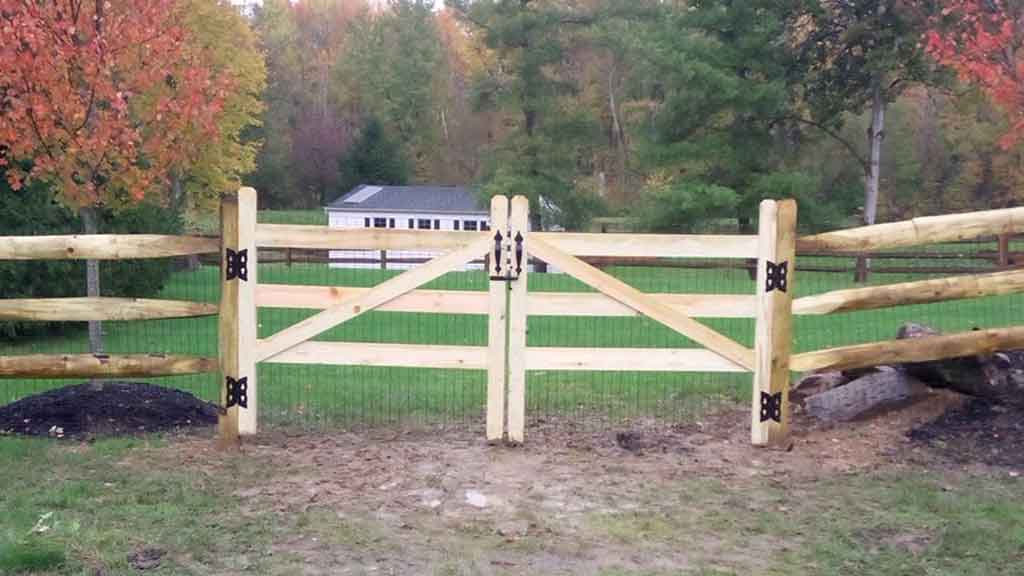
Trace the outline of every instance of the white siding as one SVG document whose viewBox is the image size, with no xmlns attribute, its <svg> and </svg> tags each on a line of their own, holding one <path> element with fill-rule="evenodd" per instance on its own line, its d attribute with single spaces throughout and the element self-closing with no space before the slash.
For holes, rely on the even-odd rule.
<svg viewBox="0 0 1024 576">
<path fill-rule="evenodd" d="M 412 228 L 416 230 L 420 219 L 429 219 L 432 228 L 435 220 L 439 221 L 440 230 L 455 230 L 455 219 L 460 222 L 459 230 L 465 229 L 464 222 L 470 220 L 476 223 L 478 230 L 482 222 L 489 223 L 489 217 L 482 215 L 478 216 L 424 213 L 420 214 L 373 212 L 358 213 L 354 212 L 329 212 L 329 226 L 336 228 L 365 228 L 367 217 L 372 228 L 375 219 L 384 218 L 389 225 L 392 218 L 395 222 L 394 229 L 409 229 L 410 218 L 412 222 Z M 331 259 L 367 260 L 367 262 L 333 262 L 329 265 L 334 268 L 356 268 L 379 269 L 381 265 L 381 251 L 357 250 L 333 250 L 328 254 Z M 430 259 L 442 255 L 438 252 L 428 251 L 392 251 L 386 251 L 387 269 L 400 270 L 409 269 L 419 265 L 418 261 Z M 469 263 L 462 269 L 469 270 L 483 270 L 483 263 Z M 418 262 L 395 262 L 392 260 L 409 260 L 409 258 Z"/>
</svg>

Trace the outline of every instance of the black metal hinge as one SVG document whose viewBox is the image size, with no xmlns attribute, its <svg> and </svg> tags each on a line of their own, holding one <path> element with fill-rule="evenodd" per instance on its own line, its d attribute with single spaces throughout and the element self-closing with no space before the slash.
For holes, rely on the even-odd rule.
<svg viewBox="0 0 1024 576">
<path fill-rule="evenodd" d="M 760 421 L 763 422 L 770 420 L 781 423 L 782 397 L 782 393 L 780 392 L 773 394 L 761 391 L 761 398 Z"/>
<path fill-rule="evenodd" d="M 247 248 L 236 252 L 229 248 L 226 251 L 225 271 L 226 273 L 226 280 L 231 280 L 237 278 L 243 281 L 247 281 Z"/>
<path fill-rule="evenodd" d="M 770 292 L 777 289 L 783 292 L 787 291 L 788 262 L 784 261 L 777 264 L 767 260 L 766 281 L 766 292 Z"/>
<path fill-rule="evenodd" d="M 225 408 L 230 408 L 236 405 L 247 409 L 247 377 L 242 377 L 236 380 L 229 376 L 226 379 L 226 402 Z"/>
</svg>

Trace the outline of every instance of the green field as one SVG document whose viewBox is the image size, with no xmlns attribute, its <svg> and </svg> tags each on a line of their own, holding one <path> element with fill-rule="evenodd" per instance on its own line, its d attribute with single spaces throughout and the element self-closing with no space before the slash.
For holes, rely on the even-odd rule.
<svg viewBox="0 0 1024 576">
<path fill-rule="evenodd" d="M 306 424 L 458 421 L 479 416 L 484 402 L 486 379 L 482 371 L 344 366 L 305 366 L 262 364 L 259 368 L 260 411 L 264 419 Z M 639 416 L 685 418 L 708 407 L 749 397 L 749 375 L 743 375 L 620 372 L 530 372 L 528 382 L 528 409 L 531 417 L 568 413 L 611 420 Z M 892 338 L 898 326 L 905 321 L 923 322 L 947 331 L 1024 324 L 1024 304 L 1018 295 L 818 317 L 796 318 L 794 350 L 799 351 Z M 371 312 L 319 336 L 319 340 L 486 346 L 486 317 L 478 315 Z M 694 344 L 660 324 L 641 318 L 533 317 L 529 320 L 528 346 L 687 347 Z M 107 353 L 168 353 L 216 356 L 216 318 L 105 323 Z M 752 293 L 755 285 L 743 270 L 701 270 L 633 267 L 610 269 L 613 274 L 643 291 L 678 293 Z M 392 271 L 331 269 L 322 264 L 260 265 L 260 282 L 318 285 L 372 286 L 397 273 Z M 175 274 L 160 296 L 211 302 L 218 301 L 217 269 L 207 267 Z M 84 325 L 59 337 L 0 343 L 1 354 L 87 352 Z M 796 278 L 796 297 L 851 286 L 850 279 L 842 274 L 806 273 Z M 218 380 L 214 374 L 156 379 L 158 383 L 187 389 L 211 401 L 218 397 Z M 263 309 L 259 316 L 261 338 L 313 314 L 313 310 Z M 454 272 L 434 281 L 427 288 L 486 291 L 488 279 L 482 272 Z M 562 274 L 532 274 L 528 282 L 532 291 L 588 291 L 588 287 Z M 67 382 L 7 380 L 0 389 L 0 404 Z M 741 319 L 708 319 L 707 324 L 747 345 L 752 345 L 753 321 Z M 871 283 L 880 284 L 919 278 L 923 276 L 874 275 Z"/>
</svg>

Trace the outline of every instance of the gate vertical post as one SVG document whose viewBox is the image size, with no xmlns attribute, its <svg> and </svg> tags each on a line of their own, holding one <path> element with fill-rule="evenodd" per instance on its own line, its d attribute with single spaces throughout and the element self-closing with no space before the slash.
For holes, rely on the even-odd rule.
<svg viewBox="0 0 1024 576">
<path fill-rule="evenodd" d="M 518 195 L 512 198 L 509 228 L 511 256 L 509 265 L 514 266 L 513 275 L 516 279 L 511 282 L 509 308 L 509 330 L 507 351 L 508 359 L 508 432 L 510 441 L 516 443 L 524 443 L 525 435 L 526 388 L 526 353 L 528 282 L 529 250 L 529 200 L 524 196 Z"/>
<path fill-rule="evenodd" d="M 257 342 L 257 326 L 255 292 L 257 277 L 256 228 L 257 208 L 257 195 L 255 189 L 243 187 L 234 195 L 224 196 L 221 205 L 221 296 L 219 316 L 219 355 L 221 374 L 221 404 L 224 409 L 219 419 L 219 431 L 222 442 L 236 443 L 240 434 L 254 434 L 257 430 L 257 396 L 254 352 Z"/>
<path fill-rule="evenodd" d="M 789 429 L 789 398 L 790 360 L 792 344 L 792 299 L 795 271 L 795 245 L 797 206 L 794 200 L 765 200 L 760 203 L 759 222 L 759 254 L 757 268 L 757 292 L 755 342 L 755 370 L 753 378 L 752 417 L 751 439 L 755 446 L 784 446 L 788 443 Z"/>
<path fill-rule="evenodd" d="M 489 289 L 488 346 L 487 360 L 488 370 L 486 421 L 486 433 L 488 442 L 498 442 L 503 439 L 505 431 L 506 385 L 506 366 L 508 283 L 500 278 L 505 276 L 504 259 L 507 243 L 509 212 L 509 202 L 507 196 L 492 196 L 490 217 L 491 229 L 494 233 L 495 243 L 488 260 Z"/>
</svg>

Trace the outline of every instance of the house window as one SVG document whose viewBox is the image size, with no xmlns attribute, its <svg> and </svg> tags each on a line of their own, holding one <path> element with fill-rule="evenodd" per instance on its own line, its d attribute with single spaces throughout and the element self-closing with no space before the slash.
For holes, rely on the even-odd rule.
<svg viewBox="0 0 1024 576">
<path fill-rule="evenodd" d="M 395 228 L 395 220 L 394 218 L 390 218 L 388 222 L 388 228 Z"/>
<path fill-rule="evenodd" d="M 459 229 L 460 231 L 460 221 L 456 220 L 455 219 L 453 223 L 454 225 L 454 230 L 458 231 Z"/>
<path fill-rule="evenodd" d="M 374 228 L 386 228 L 387 226 L 387 219 L 385 218 L 374 218 L 373 225 L 374 223 Z"/>
<path fill-rule="evenodd" d="M 477 231 L 477 222 L 472 220 L 467 220 L 463 222 L 463 226 L 464 230 L 469 231 Z"/>
<path fill-rule="evenodd" d="M 480 221 L 480 229 L 484 231 L 489 231 L 490 229 L 489 223 L 486 221 Z"/>
<path fill-rule="evenodd" d="M 429 219 L 418 219 L 417 224 L 417 229 L 422 229 L 429 230 L 431 227 L 431 223 Z"/>
<path fill-rule="evenodd" d="M 435 230 L 439 230 L 441 229 L 440 225 L 440 221 L 439 219 L 435 219 L 434 222 L 434 228 Z"/>
<path fill-rule="evenodd" d="M 414 229 L 415 227 L 415 220 L 411 218 L 409 219 L 408 220 L 408 229 Z"/>
<path fill-rule="evenodd" d="M 364 227 L 368 228 L 372 225 L 370 223 L 370 218 L 366 217 L 368 218 L 364 218 Z"/>
</svg>

